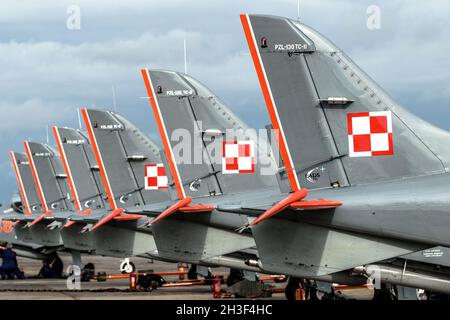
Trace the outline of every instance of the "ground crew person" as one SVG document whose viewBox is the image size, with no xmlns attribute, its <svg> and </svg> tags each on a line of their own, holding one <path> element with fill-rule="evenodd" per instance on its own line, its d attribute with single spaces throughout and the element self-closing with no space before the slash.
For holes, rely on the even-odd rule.
<svg viewBox="0 0 450 320">
<path fill-rule="evenodd" d="M 16 256 L 16 252 L 12 248 L 12 243 L 7 243 L 5 248 L 1 247 L 0 252 L 0 258 L 2 258 L 2 263 L 0 267 L 0 275 L 2 279 L 7 279 L 5 278 L 13 279 L 16 277 L 19 279 L 24 279 L 24 273 L 19 269 Z"/>
<path fill-rule="evenodd" d="M 43 265 L 43 266 L 40 271 L 39 275 L 43 277 L 44 278 L 60 278 L 62 277 L 63 267 L 63 263 L 62 261 L 57 254 L 58 253 L 52 253 L 52 254 L 48 256 L 46 260 L 44 260 Z"/>
</svg>

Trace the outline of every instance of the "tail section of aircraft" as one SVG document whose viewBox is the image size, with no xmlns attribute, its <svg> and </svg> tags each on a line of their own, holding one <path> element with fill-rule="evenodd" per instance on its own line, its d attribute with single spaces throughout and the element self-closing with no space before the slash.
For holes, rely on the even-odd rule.
<svg viewBox="0 0 450 320">
<path fill-rule="evenodd" d="M 254 247 L 254 239 L 248 234 L 237 233 L 233 230 L 227 230 L 225 224 L 220 227 L 200 222 L 214 220 L 214 205 L 200 203 L 190 204 L 195 197 L 208 202 L 208 196 L 218 195 L 246 190 L 264 189 L 278 184 L 273 172 L 264 179 L 253 171 L 240 174 L 236 173 L 227 175 L 223 172 L 222 155 L 225 142 L 237 146 L 241 144 L 252 143 L 252 148 L 256 148 L 256 138 L 245 132 L 246 126 L 206 88 L 195 80 L 186 75 L 168 71 L 154 71 L 143 69 L 142 74 L 164 147 L 165 153 L 177 190 L 178 201 L 161 213 L 152 223 L 152 229 L 160 256 L 196 263 L 227 254 Z M 246 222 L 245 218 L 235 214 L 221 213 L 221 217 L 231 225 L 238 225 Z M 225 136 L 228 128 L 242 129 L 236 133 Z M 256 169 L 257 164 L 251 161 L 249 169 Z M 213 156 L 219 156 L 219 163 L 214 162 Z M 169 215 L 173 218 L 166 219 Z"/>
<path fill-rule="evenodd" d="M 168 178 L 156 144 L 148 138 L 134 125 L 123 117 L 110 111 L 87 109 L 82 109 L 82 113 L 92 146 L 99 168 L 111 209 L 141 206 L 151 203 L 155 203 L 170 199 L 168 188 Z"/>
<path fill-rule="evenodd" d="M 312 188 L 333 187 L 368 183 L 376 181 L 445 172 L 450 169 L 450 149 L 445 147 L 450 141 L 449 134 L 408 113 L 398 105 L 348 57 L 337 47 L 313 29 L 298 22 L 284 18 L 260 15 L 240 15 L 243 27 L 273 126 L 280 131 L 280 149 L 289 181 L 294 191 L 302 187 Z"/>
<path fill-rule="evenodd" d="M 10 157 L 19 188 L 20 193 L 20 197 L 22 201 L 23 210 L 25 215 L 31 215 L 34 213 L 42 213 L 42 208 L 40 204 L 39 199 L 34 183 L 33 178 L 28 159 L 26 155 L 27 154 L 10 151 Z"/>
<path fill-rule="evenodd" d="M 59 161 L 59 155 L 51 148 L 47 145 L 39 143 L 24 141 L 25 148 L 32 173 L 36 186 L 37 191 L 43 208 L 44 213 L 49 213 L 59 211 L 66 211 L 72 209 L 72 205 L 70 202 L 69 188 L 67 182 L 66 177 Z"/>
<path fill-rule="evenodd" d="M 90 209 L 92 210 L 105 208 L 104 195 L 104 190 L 98 169 L 89 139 L 85 134 L 78 130 L 70 128 L 62 128 L 54 126 L 53 131 L 64 168 L 72 195 L 76 209 L 79 211 Z"/>
<path fill-rule="evenodd" d="M 198 197 L 249 191 L 277 187 L 276 170 L 275 162 L 271 156 L 265 136 L 261 137 L 265 143 L 259 143 L 256 131 L 250 129 L 226 106 L 209 90 L 202 84 L 188 75 L 170 71 L 142 69 L 142 73 L 154 114 L 171 168 L 180 184 L 179 198 L 187 196 Z"/>
</svg>

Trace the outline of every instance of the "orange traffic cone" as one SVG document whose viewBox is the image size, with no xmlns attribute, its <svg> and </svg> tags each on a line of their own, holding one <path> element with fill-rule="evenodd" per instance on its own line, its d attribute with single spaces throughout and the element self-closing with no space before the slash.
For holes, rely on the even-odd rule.
<svg viewBox="0 0 450 320">
<path fill-rule="evenodd" d="M 130 281 L 129 286 L 130 284 L 130 290 L 135 291 L 137 290 L 137 275 L 133 273 L 131 274 L 130 275 Z"/>
</svg>

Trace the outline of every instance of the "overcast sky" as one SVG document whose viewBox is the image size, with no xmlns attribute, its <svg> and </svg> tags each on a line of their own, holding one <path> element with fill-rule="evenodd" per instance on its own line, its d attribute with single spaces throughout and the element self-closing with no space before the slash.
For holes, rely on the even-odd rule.
<svg viewBox="0 0 450 320">
<path fill-rule="evenodd" d="M 148 101 L 140 98 L 147 95 L 140 74 L 140 67 L 160 68 L 184 71 L 183 38 L 187 40 L 188 73 L 204 83 L 226 103 L 249 125 L 258 128 L 269 122 L 258 83 L 239 19 L 239 13 L 263 13 L 297 18 L 297 0 L 183 1 L 179 0 L 67 1 L 3 0 L 0 5 L 0 109 L 3 120 L 0 129 L 0 201 L 7 206 L 12 193 L 18 189 L 8 156 L 9 150 L 23 151 L 23 139 L 46 142 L 46 124 L 78 127 L 76 108 L 82 107 L 112 108 L 112 85 L 116 90 L 117 111 L 128 118 L 156 140 L 155 127 Z M 444 0 L 370 1 L 300 0 L 300 19 L 325 35 L 342 49 L 401 104 L 426 120 L 450 131 L 450 1 Z M 381 30 L 370 30 L 365 23 L 370 15 L 366 12 L 369 5 L 377 5 L 381 10 Z M 69 5 L 78 5 L 81 11 L 81 30 L 67 29 L 68 10 Z M 54 144 L 53 135 L 49 141 Z"/>
</svg>

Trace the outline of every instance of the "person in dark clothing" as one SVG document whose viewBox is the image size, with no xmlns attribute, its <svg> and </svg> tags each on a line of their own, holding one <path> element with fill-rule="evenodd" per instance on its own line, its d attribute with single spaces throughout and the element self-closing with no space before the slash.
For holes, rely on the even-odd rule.
<svg viewBox="0 0 450 320">
<path fill-rule="evenodd" d="M 0 267 L 0 275 L 2 279 L 7 279 L 5 278 L 14 279 L 14 278 L 23 279 L 25 274 L 19 269 L 16 256 L 16 252 L 12 248 L 12 243 L 7 243 L 5 248 L 0 249 L 0 258 L 2 259 L 2 263 Z"/>
<path fill-rule="evenodd" d="M 56 252 L 48 256 L 43 262 L 43 266 L 38 275 L 44 278 L 60 278 L 62 277 L 63 267 L 63 263 L 61 259 L 59 257 Z"/>
</svg>

